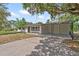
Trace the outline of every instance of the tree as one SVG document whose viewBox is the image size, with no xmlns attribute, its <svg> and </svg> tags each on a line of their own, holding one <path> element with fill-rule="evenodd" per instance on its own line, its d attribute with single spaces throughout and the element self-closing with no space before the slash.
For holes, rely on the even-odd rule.
<svg viewBox="0 0 79 59">
<path fill-rule="evenodd" d="M 59 11 L 60 8 L 58 8 L 58 5 L 53 3 L 29 3 L 31 4 L 27 3 L 23 3 L 25 4 L 22 4 L 24 9 L 27 9 L 29 12 L 30 13 L 33 15 L 36 13 L 38 14 L 41 13 L 42 14 L 46 11 L 51 15 L 51 19 L 54 15 L 61 13 Z"/>
<path fill-rule="evenodd" d="M 35 24 L 44 24 L 42 22 L 38 22 Z"/>
<path fill-rule="evenodd" d="M 24 9 L 27 9 L 28 7 L 28 11 L 32 14 L 37 13 L 44 13 L 46 11 L 52 16 L 62 13 L 68 12 L 69 13 L 75 15 L 79 15 L 79 4 L 77 3 L 72 4 L 74 3 L 65 3 L 67 4 L 63 3 L 60 4 L 56 3 L 25 3 L 23 4 L 22 4 Z"/>
<path fill-rule="evenodd" d="M 24 30 L 26 27 L 27 23 L 25 19 L 26 18 L 22 18 L 21 22 L 21 26 Z"/>
<path fill-rule="evenodd" d="M 48 19 L 46 23 L 48 23 L 46 24 L 50 23 L 50 19 Z"/>
<path fill-rule="evenodd" d="M 64 4 L 64 2 L 61 6 L 61 10 L 64 12 L 67 12 L 74 15 L 79 15 L 79 4 L 77 3 L 68 3 Z"/>
<path fill-rule="evenodd" d="M 10 13 L 8 12 L 6 6 L 5 8 L 5 4 L 0 4 L 0 30 L 3 28 L 5 28 L 5 24 L 7 21 L 7 17 L 10 16 Z"/>
<path fill-rule="evenodd" d="M 17 18 L 16 24 L 16 28 L 19 29 L 24 30 L 26 27 L 27 23 L 24 18 L 20 19 Z"/>
<path fill-rule="evenodd" d="M 16 26 L 15 25 L 16 21 L 14 20 L 7 20 L 5 24 L 5 28 L 1 29 L 3 30 L 8 31 L 16 30 Z"/>
</svg>

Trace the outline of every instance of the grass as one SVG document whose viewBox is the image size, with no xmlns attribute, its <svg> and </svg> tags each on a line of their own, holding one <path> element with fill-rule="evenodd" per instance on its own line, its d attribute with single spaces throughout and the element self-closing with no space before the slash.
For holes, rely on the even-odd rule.
<svg viewBox="0 0 79 59">
<path fill-rule="evenodd" d="M 69 40 L 64 40 L 64 42 L 62 43 L 64 43 L 70 48 L 74 51 L 77 52 L 79 52 L 79 41 L 78 40 L 74 40 L 68 39 Z"/>
<path fill-rule="evenodd" d="M 13 34 L 17 33 L 19 32 L 13 31 L 0 31 L 0 35 L 2 35 Z"/>
<path fill-rule="evenodd" d="M 74 51 L 77 52 L 79 52 L 79 37 L 73 40 L 69 39 L 63 41 L 63 43 L 64 43 L 70 48 Z M 74 35 L 75 33 L 78 37 L 79 35 L 79 30 L 78 32 L 74 32 Z"/>
<path fill-rule="evenodd" d="M 16 33 L 14 34 L 10 34 L 4 35 L 0 35 L 0 44 L 2 44 L 14 41 L 19 40 L 26 39 L 27 38 L 34 37 L 34 35 L 30 34 L 20 33 Z"/>
</svg>

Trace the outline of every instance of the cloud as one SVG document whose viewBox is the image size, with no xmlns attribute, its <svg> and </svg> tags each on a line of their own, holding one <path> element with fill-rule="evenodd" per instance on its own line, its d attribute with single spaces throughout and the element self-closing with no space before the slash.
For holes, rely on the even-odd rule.
<svg viewBox="0 0 79 59">
<path fill-rule="evenodd" d="M 19 12 L 22 14 L 27 15 L 32 15 L 26 10 L 20 10 Z"/>
<path fill-rule="evenodd" d="M 11 13 L 11 16 L 18 17 L 19 17 L 19 15 L 13 12 L 9 12 Z"/>
<path fill-rule="evenodd" d="M 13 12 L 11 12 L 12 17 L 13 16 L 15 16 L 17 15 Z"/>
<path fill-rule="evenodd" d="M 43 19 L 44 19 L 44 16 L 43 15 L 39 15 L 38 18 Z"/>
<path fill-rule="evenodd" d="M 50 15 L 46 16 L 47 15 L 39 15 L 38 18 L 43 19 L 50 19 Z"/>
</svg>

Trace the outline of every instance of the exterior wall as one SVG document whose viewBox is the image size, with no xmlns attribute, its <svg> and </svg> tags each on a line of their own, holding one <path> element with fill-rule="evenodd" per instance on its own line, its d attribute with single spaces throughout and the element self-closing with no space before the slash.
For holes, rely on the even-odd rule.
<svg viewBox="0 0 79 59">
<path fill-rule="evenodd" d="M 68 23 L 54 23 L 52 24 L 43 24 L 41 29 L 41 33 L 44 34 L 69 34 L 70 28 L 70 24 Z"/>
<path fill-rule="evenodd" d="M 30 26 L 30 31 L 31 33 L 35 33 L 48 34 L 69 34 L 70 28 L 70 23 L 53 23 L 51 24 L 47 24 L 35 25 Z M 32 27 L 39 27 L 39 31 L 34 31 L 33 32 Z"/>
<path fill-rule="evenodd" d="M 60 27 L 59 31 L 60 33 L 65 34 L 69 34 L 70 28 L 70 24 L 68 23 L 64 23 L 66 24 L 60 24 L 60 25 L 59 29 Z"/>
<path fill-rule="evenodd" d="M 54 26 L 51 24 L 44 24 L 43 23 L 41 32 L 44 34 L 52 34 L 53 32 L 54 27 L 53 29 Z"/>
<path fill-rule="evenodd" d="M 42 24 L 41 27 L 41 33 L 44 34 L 49 34 L 51 29 L 50 28 L 50 24 Z"/>
<path fill-rule="evenodd" d="M 54 25 L 53 30 L 54 28 L 53 32 L 54 34 L 58 34 L 59 32 L 59 24 L 57 23 L 52 24 Z"/>
<path fill-rule="evenodd" d="M 41 33 L 41 27 L 38 25 L 32 25 L 27 27 L 30 29 L 28 29 L 29 31 L 27 32 L 32 33 Z"/>
</svg>

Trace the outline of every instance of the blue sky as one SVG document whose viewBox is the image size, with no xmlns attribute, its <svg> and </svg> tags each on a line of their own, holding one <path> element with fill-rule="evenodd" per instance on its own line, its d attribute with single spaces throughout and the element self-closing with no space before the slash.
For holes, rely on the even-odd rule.
<svg viewBox="0 0 79 59">
<path fill-rule="evenodd" d="M 8 11 L 12 14 L 10 15 L 12 16 L 8 17 L 8 20 L 16 20 L 16 18 L 25 18 L 27 22 L 31 22 L 36 23 L 37 22 L 41 22 L 45 23 L 49 18 L 50 20 L 50 16 L 46 11 L 45 13 L 41 15 L 42 14 L 38 15 L 31 15 L 28 11 L 23 9 L 22 6 L 22 4 L 18 3 L 9 3 L 11 4 L 7 4 L 6 7 L 8 7 Z"/>
</svg>

